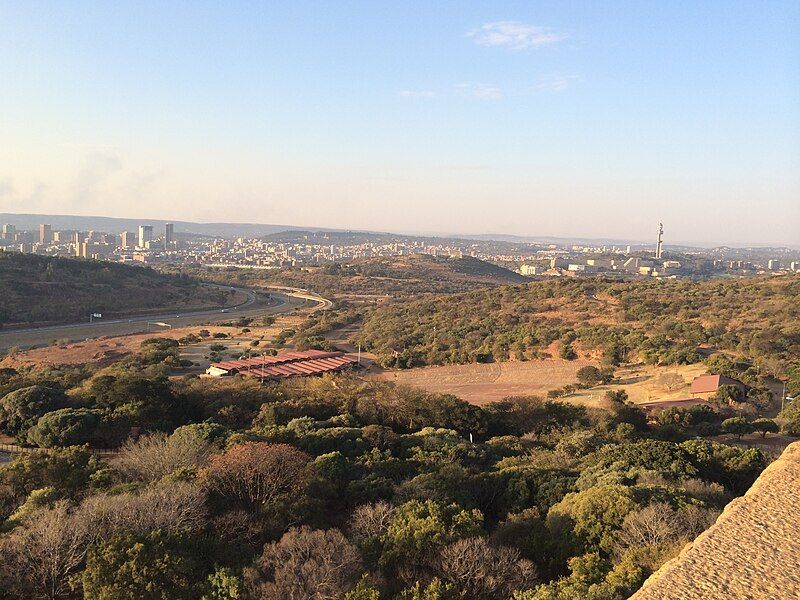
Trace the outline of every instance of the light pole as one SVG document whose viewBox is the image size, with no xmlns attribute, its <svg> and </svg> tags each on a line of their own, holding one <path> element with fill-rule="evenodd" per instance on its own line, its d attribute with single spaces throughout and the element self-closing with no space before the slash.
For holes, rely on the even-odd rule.
<svg viewBox="0 0 800 600">
<path fill-rule="evenodd" d="M 264 373 L 266 362 L 266 356 L 263 350 L 262 351 L 262 366 L 260 376 L 260 381 L 263 385 L 264 377 Z"/>
<path fill-rule="evenodd" d="M 787 382 L 785 379 L 783 382 L 783 388 L 781 398 L 781 412 L 783 412 L 785 403 Z"/>
</svg>

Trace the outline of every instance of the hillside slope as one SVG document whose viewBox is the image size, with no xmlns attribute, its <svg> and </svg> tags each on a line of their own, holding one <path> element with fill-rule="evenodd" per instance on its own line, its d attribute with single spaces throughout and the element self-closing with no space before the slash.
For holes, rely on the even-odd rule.
<svg viewBox="0 0 800 600">
<path fill-rule="evenodd" d="M 76 321 L 87 318 L 91 312 L 100 312 L 107 316 L 159 309 L 186 309 L 223 304 L 228 294 L 218 289 L 201 285 L 198 280 L 183 276 L 162 274 L 152 269 L 112 263 L 4 252 L 0 252 L 0 325 L 9 324 Z"/>
<path fill-rule="evenodd" d="M 403 297 L 431 293 L 453 293 L 524 282 L 528 279 L 505 268 L 472 257 L 456 258 L 435 257 L 423 254 L 360 259 L 347 264 L 335 263 L 323 266 L 285 269 L 269 272 L 227 272 L 212 274 L 219 281 L 233 281 L 250 284 L 276 284 L 309 289 L 327 297 L 352 294 Z"/>
<path fill-rule="evenodd" d="M 686 280 L 618 282 L 595 279 L 564 279 L 473 291 L 453 296 L 387 303 L 373 310 L 366 318 L 358 340 L 363 347 L 379 355 L 385 366 L 408 366 L 537 358 L 557 341 L 565 359 L 574 354 L 573 343 L 581 349 L 601 353 L 611 362 L 637 356 L 648 363 L 679 364 L 699 361 L 698 349 L 705 346 L 729 349 L 755 359 L 791 361 L 800 353 L 800 333 L 797 318 L 800 301 L 800 276 L 788 276 L 694 282 Z"/>
</svg>

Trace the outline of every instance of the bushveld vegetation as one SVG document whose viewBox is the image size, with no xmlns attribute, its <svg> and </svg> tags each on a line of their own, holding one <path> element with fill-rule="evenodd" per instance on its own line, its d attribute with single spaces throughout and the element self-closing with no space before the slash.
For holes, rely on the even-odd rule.
<svg viewBox="0 0 800 600">
<path fill-rule="evenodd" d="M 236 269 L 228 271 L 217 270 L 202 272 L 203 276 L 223 282 L 256 285 L 281 285 L 312 290 L 328 298 L 346 295 L 386 296 L 407 298 L 424 294 L 461 292 L 474 289 L 523 282 L 526 278 L 513 271 L 472 257 L 456 258 L 435 257 L 423 254 L 353 260 L 349 263 L 334 263 L 322 266 L 287 268 L 274 271 L 244 271 Z"/>
<path fill-rule="evenodd" d="M 31 448 L 0 469 L 0 598 L 221 598 L 398 599 L 512 598 L 516 600 L 623 599 L 710 523 L 729 500 L 745 492 L 768 462 L 758 449 L 723 444 L 712 439 L 722 431 L 738 438 L 750 433 L 800 435 L 800 404 L 790 403 L 777 420 L 759 417 L 772 401 L 765 376 L 779 373 L 788 379 L 788 393 L 800 392 L 796 304 L 800 279 L 757 278 L 732 282 L 657 282 L 553 281 L 481 290 L 442 298 L 425 298 L 368 310 L 361 339 L 392 366 L 535 358 L 555 347 L 562 358 L 595 351 L 603 364 L 579 370 L 575 387 L 591 387 L 612 379 L 617 362 L 635 359 L 666 364 L 704 360 L 709 371 L 741 379 L 748 391 L 722 385 L 710 407 L 673 408 L 648 417 L 620 391 L 608 392 L 602 411 L 536 397 L 514 397 L 477 407 L 458 398 L 344 374 L 265 385 L 238 377 L 214 380 L 174 376 L 180 364 L 177 340 L 146 339 L 139 353 L 106 368 L 0 370 L 0 432 Z M 282 341 L 323 346 L 325 332 L 364 316 L 359 310 L 318 312 Z M 95 448 L 117 448 L 113 454 L 96 454 Z M 703 358 L 708 347 L 726 350 Z"/>
<path fill-rule="evenodd" d="M 403 368 L 451 363 L 534 359 L 548 354 L 553 343 L 559 357 L 569 359 L 577 356 L 576 347 L 600 357 L 607 365 L 637 359 L 653 364 L 683 364 L 701 361 L 701 348 L 708 347 L 731 351 L 751 360 L 767 371 L 783 375 L 796 368 L 800 349 L 800 276 L 776 278 L 764 277 L 731 280 L 689 281 L 682 280 L 621 282 L 598 279 L 556 280 L 473 291 L 457 295 L 383 304 L 369 311 L 357 340 L 379 356 L 385 366 Z"/>
<path fill-rule="evenodd" d="M 141 353 L 104 369 L 0 371 L 0 429 L 23 443 L 48 448 L 18 455 L 0 470 L 0 598 L 274 598 L 411 599 L 420 598 L 611 599 L 628 597 L 644 579 L 710 523 L 725 504 L 752 484 L 767 462 L 761 452 L 696 437 L 718 432 L 725 414 L 673 411 L 651 422 L 621 394 L 609 395 L 607 410 L 589 410 L 552 400 L 520 396 L 478 408 L 450 395 L 433 394 L 350 375 L 292 380 L 267 386 L 246 379 L 167 378 L 177 362 L 175 341 L 156 338 L 144 342 Z M 115 455 L 95 455 L 91 446 L 121 446 Z M 585 371 L 583 386 L 599 382 L 607 373 Z"/>
</svg>

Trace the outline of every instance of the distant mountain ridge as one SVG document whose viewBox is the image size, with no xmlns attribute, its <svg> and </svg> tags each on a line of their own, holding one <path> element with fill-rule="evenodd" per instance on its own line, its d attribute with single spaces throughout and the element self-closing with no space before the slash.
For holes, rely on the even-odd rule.
<svg viewBox="0 0 800 600">
<path fill-rule="evenodd" d="M 22 230 L 36 230 L 40 223 L 48 223 L 56 230 L 78 230 L 82 231 L 95 230 L 111 233 L 120 233 L 124 231 L 136 231 L 139 225 L 151 225 L 155 228 L 163 228 L 166 223 L 174 223 L 175 232 L 224 237 L 259 237 L 283 231 L 306 229 L 298 227 L 270 224 L 208 223 L 201 223 L 186 221 L 155 219 L 134 219 L 96 216 L 54 215 L 24 214 L 0 213 L 0 223 L 9 223 Z"/>
<path fill-rule="evenodd" d="M 176 233 L 227 238 L 245 237 L 250 238 L 264 237 L 286 232 L 304 232 L 310 234 L 326 233 L 386 239 L 448 240 L 463 242 L 491 242 L 518 245 L 540 244 L 604 246 L 624 246 L 629 245 L 638 250 L 655 245 L 655 241 L 630 240 L 611 238 L 565 237 L 531 235 L 493 234 L 403 233 L 366 230 L 300 226 L 292 225 L 216 222 L 210 223 L 162 219 L 143 219 L 95 216 L 32 214 L 0 213 L 0 224 L 7 223 L 14 225 L 19 229 L 35 231 L 41 223 L 48 223 L 56 230 L 103 231 L 111 233 L 120 233 L 124 231 L 136 231 L 139 225 L 152 225 L 156 231 L 163 230 L 165 223 L 173 223 Z M 800 248 L 794 245 L 744 244 L 734 248 L 783 251 Z M 707 249 L 726 246 L 713 243 L 687 244 L 683 243 L 667 243 L 664 248 L 679 249 Z"/>
</svg>

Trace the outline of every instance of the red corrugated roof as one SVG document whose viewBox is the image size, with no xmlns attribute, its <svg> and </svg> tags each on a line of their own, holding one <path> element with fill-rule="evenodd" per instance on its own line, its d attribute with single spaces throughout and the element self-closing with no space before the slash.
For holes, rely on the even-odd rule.
<svg viewBox="0 0 800 600">
<path fill-rule="evenodd" d="M 295 376 L 301 376 L 316 375 L 338 370 L 356 364 L 356 359 L 341 352 L 329 352 L 317 350 L 309 350 L 297 352 L 289 352 L 274 356 L 258 357 L 242 360 L 214 363 L 210 366 L 229 371 L 235 370 L 244 376 L 269 379 L 280 379 Z"/>
</svg>

